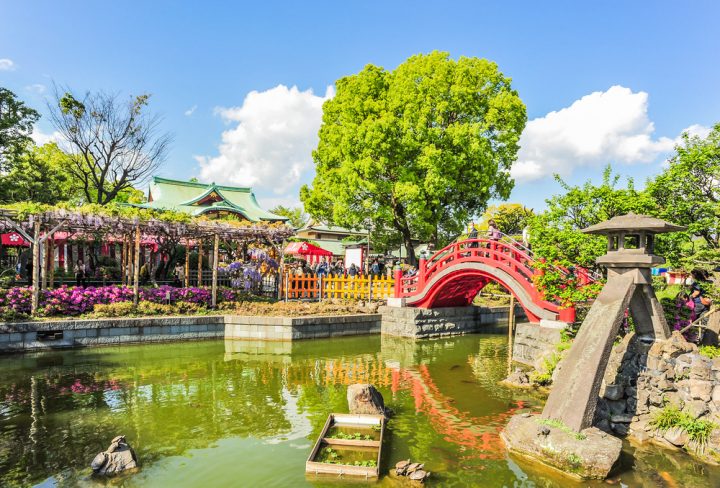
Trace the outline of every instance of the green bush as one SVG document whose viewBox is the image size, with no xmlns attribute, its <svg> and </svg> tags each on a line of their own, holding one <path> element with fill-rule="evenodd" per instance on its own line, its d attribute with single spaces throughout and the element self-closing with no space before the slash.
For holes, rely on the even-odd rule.
<svg viewBox="0 0 720 488">
<path fill-rule="evenodd" d="M 720 347 L 716 346 L 708 345 L 700 346 L 699 351 L 700 354 L 712 359 L 715 358 L 720 357 Z"/>
<path fill-rule="evenodd" d="M 716 423 L 703 419 L 697 419 L 688 413 L 681 411 L 676 405 L 668 405 L 661 410 L 655 413 L 649 424 L 659 431 L 666 431 L 673 428 L 680 428 L 686 432 L 690 441 L 694 442 L 699 450 L 703 450 L 708 441 L 713 430 L 718 427 Z"/>
<path fill-rule="evenodd" d="M 8 307 L 0 307 L 0 318 L 4 321 L 13 321 L 24 320 L 29 319 L 29 315 L 19 312 L 12 308 Z"/>
<path fill-rule="evenodd" d="M 147 301 L 139 301 L 137 308 L 137 313 L 140 315 L 170 315 L 176 313 L 174 305 L 163 304 Z"/>
<path fill-rule="evenodd" d="M 119 317 L 131 315 L 135 312 L 135 305 L 131 302 L 115 302 L 117 303 L 103 304 L 98 304 L 94 305 L 93 313 L 90 315 L 97 317 Z"/>
</svg>

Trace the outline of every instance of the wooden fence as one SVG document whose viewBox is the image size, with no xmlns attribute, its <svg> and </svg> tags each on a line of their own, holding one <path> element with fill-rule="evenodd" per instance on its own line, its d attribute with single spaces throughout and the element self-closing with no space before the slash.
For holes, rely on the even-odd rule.
<svg viewBox="0 0 720 488">
<path fill-rule="evenodd" d="M 309 300 L 332 299 L 371 299 L 380 300 L 394 296 L 395 281 L 391 278 L 366 276 L 346 277 L 319 276 L 310 274 L 304 275 L 285 274 L 283 278 L 281 299 L 305 299 Z"/>
</svg>

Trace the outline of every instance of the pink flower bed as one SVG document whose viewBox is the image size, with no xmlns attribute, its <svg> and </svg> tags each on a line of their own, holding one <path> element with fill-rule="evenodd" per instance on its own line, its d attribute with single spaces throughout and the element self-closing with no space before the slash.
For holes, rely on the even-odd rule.
<svg viewBox="0 0 720 488">
<path fill-rule="evenodd" d="M 40 301 L 40 306 L 45 316 L 57 316 L 61 315 L 74 316 L 93 311 L 94 306 L 98 304 L 107 304 L 133 301 L 133 288 L 126 286 L 112 285 L 101 287 L 62 287 L 41 292 Z M 156 288 L 141 288 L 140 293 L 140 300 L 158 303 L 175 303 L 182 302 L 203 305 L 209 305 L 211 301 L 211 289 L 198 287 L 178 288 L 164 285 Z M 32 292 L 30 287 L 17 287 L 8 289 L 0 289 L 0 309 L 11 309 L 19 313 L 30 313 Z M 218 295 L 218 302 L 224 302 L 235 301 L 239 299 L 239 293 L 233 289 L 220 288 Z"/>
</svg>

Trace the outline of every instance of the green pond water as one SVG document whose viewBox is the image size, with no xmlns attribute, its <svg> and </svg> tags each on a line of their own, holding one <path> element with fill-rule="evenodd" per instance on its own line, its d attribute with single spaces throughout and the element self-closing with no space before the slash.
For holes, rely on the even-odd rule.
<svg viewBox="0 0 720 488">
<path fill-rule="evenodd" d="M 433 474 L 427 486 L 540 487 L 605 486 L 605 482 L 577 483 L 506 455 L 498 435 L 508 418 L 516 412 L 539 410 L 545 400 L 540 394 L 517 392 L 497 385 L 507 372 L 506 337 L 502 335 L 473 335 L 421 342 L 380 336 L 283 343 L 225 341 L 110 347 L 0 357 L 0 487 L 25 486 L 222 487 L 256 487 L 346 486 L 350 481 L 305 476 L 305 461 L 330 412 L 347 412 L 346 385 L 363 381 L 376 385 L 395 414 L 389 422 L 381 469 L 386 474 L 397 461 L 408 458 L 423 462 Z M 634 448 L 628 445 L 611 484 L 632 487 L 720 487 L 720 470 L 693 461 L 689 456 L 652 447 Z M 107 481 L 91 478 L 88 462 L 118 434 L 125 434 L 142 462 L 140 472 Z M 380 486 L 409 486 L 386 475 L 376 483 Z"/>
</svg>

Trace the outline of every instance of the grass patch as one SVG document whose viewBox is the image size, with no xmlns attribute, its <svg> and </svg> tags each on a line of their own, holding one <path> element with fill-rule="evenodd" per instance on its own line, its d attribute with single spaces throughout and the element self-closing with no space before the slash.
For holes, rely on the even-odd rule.
<svg viewBox="0 0 720 488">
<path fill-rule="evenodd" d="M 561 359 L 561 354 L 557 353 L 553 353 L 543 360 L 544 372 L 534 371 L 531 373 L 529 378 L 532 383 L 538 386 L 546 386 L 552 383 L 552 375 L 558 364 Z M 569 342 L 566 347 L 570 347 Z"/>
<path fill-rule="evenodd" d="M 691 441 L 702 451 L 707 443 L 713 430 L 719 426 L 708 420 L 697 419 L 688 413 L 681 411 L 676 405 L 668 405 L 653 415 L 650 424 L 657 430 L 663 432 L 673 428 L 679 428 L 686 432 L 690 441 Z"/>
<path fill-rule="evenodd" d="M 716 346 L 708 345 L 704 345 L 699 347 L 699 352 L 700 354 L 712 359 L 720 357 L 720 347 Z"/>
<path fill-rule="evenodd" d="M 559 429 L 560 430 L 572 436 L 578 440 L 584 440 L 587 438 L 584 434 L 576 432 L 571 429 L 562 422 L 562 421 L 554 419 L 537 419 L 536 421 L 540 424 Z"/>
</svg>

